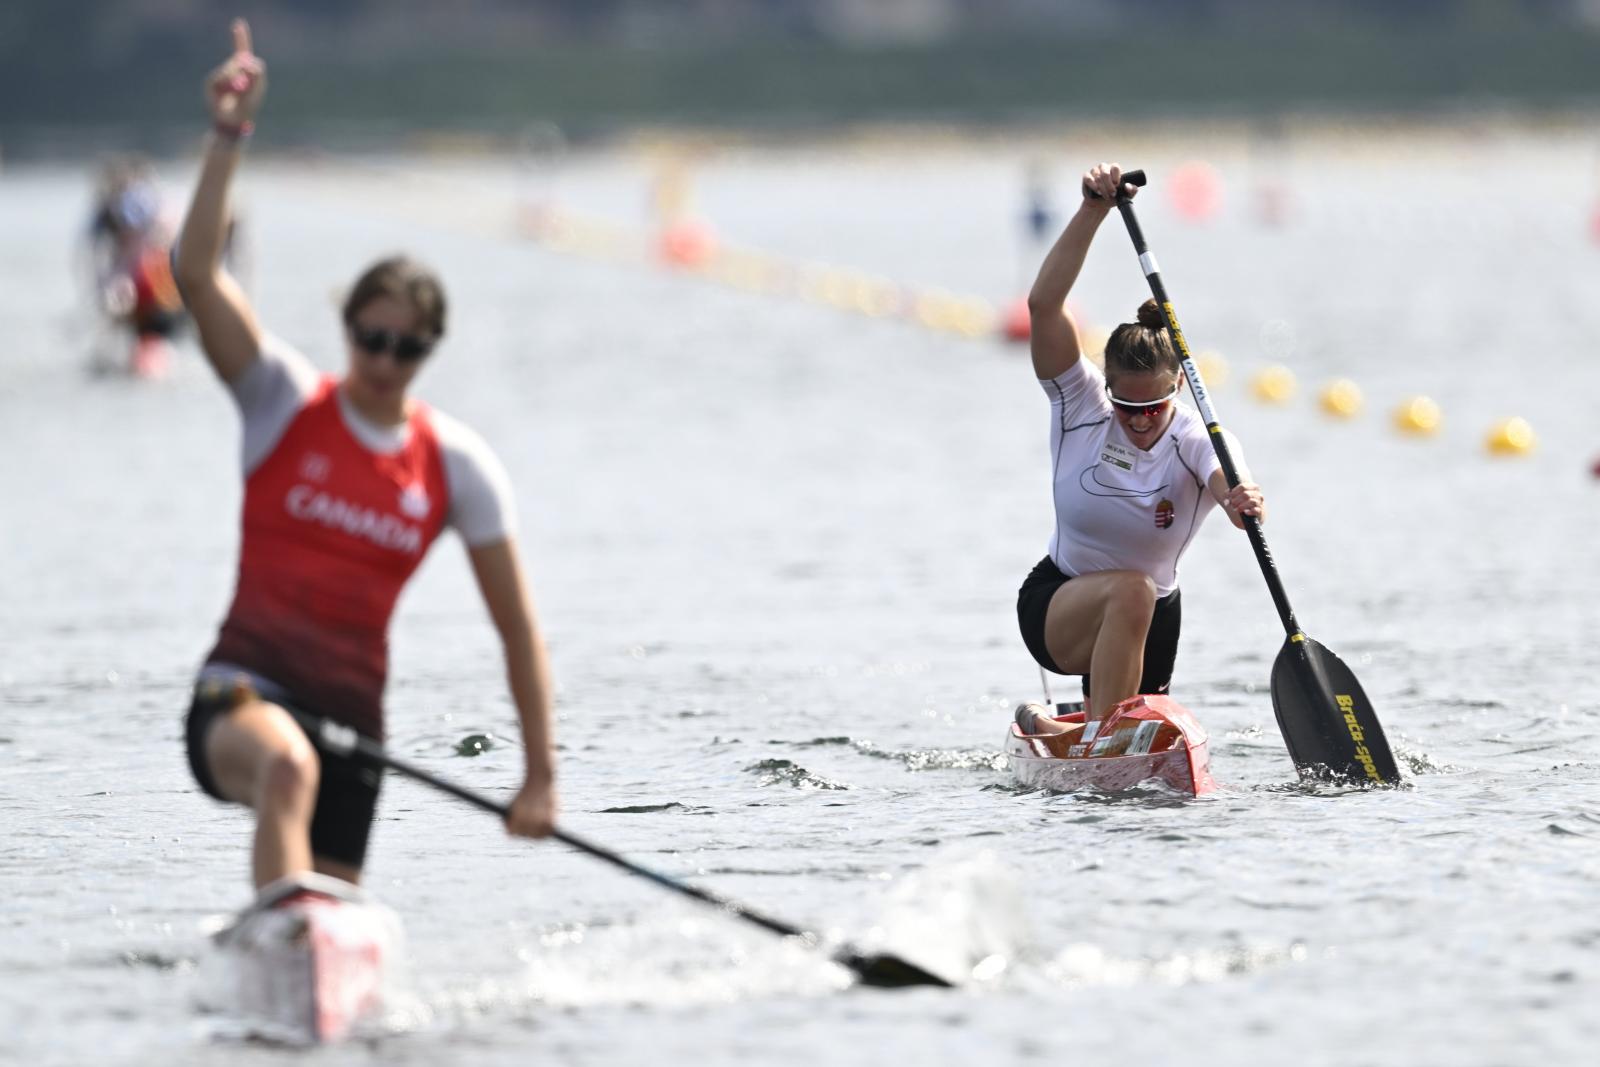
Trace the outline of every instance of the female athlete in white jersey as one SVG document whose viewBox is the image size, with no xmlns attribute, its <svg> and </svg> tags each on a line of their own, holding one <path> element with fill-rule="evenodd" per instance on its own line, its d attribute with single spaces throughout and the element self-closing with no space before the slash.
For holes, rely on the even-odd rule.
<svg viewBox="0 0 1600 1067">
<path fill-rule="evenodd" d="M 1023 640 L 1039 664 L 1053 673 L 1084 675 L 1087 719 L 1097 722 L 1121 701 L 1135 695 L 1167 692 L 1175 661 L 1180 620 L 1177 564 L 1206 513 L 1218 503 L 1241 529 L 1244 515 L 1264 517 L 1264 499 L 1243 466 L 1241 449 L 1229 439 L 1243 481 L 1230 490 L 1203 424 L 1193 411 L 1175 403 L 1182 379 L 1179 361 L 1153 299 L 1140 306 L 1137 322 L 1119 325 L 1106 344 L 1104 375 L 1083 358 L 1076 325 L 1064 306 L 1098 227 L 1114 206 L 1122 172 L 1117 166 L 1103 163 L 1084 174 L 1083 203 L 1045 259 L 1029 296 L 1033 369 L 1051 402 L 1053 479 L 1056 523 L 1048 553 L 1019 589 L 1018 614 Z M 1026 732 L 1058 732 L 1064 728 L 1031 704 L 1018 709 L 1017 720 Z"/>
<path fill-rule="evenodd" d="M 378 794 L 378 771 L 351 759 L 320 755 L 286 707 L 339 720 L 376 739 L 383 735 L 382 699 L 387 670 L 387 626 L 398 594 L 432 542 L 447 526 L 460 533 L 488 611 L 503 643 L 510 686 L 526 745 L 525 781 L 511 805 L 508 830 L 533 837 L 550 833 L 556 810 L 549 667 L 516 552 L 508 479 L 490 451 L 471 430 L 408 395 L 411 382 L 445 331 L 445 296 L 432 272 L 401 256 L 376 263 L 357 280 L 343 309 L 348 366 L 342 376 L 320 375 L 303 356 L 264 332 L 244 294 L 220 265 L 229 184 L 264 94 L 267 74 L 242 20 L 234 24 L 234 54 L 210 76 L 207 88 L 215 125 L 175 256 L 175 274 L 208 359 L 233 396 L 244 422 L 242 540 L 236 593 L 218 640 L 202 667 L 185 727 L 190 766 L 206 793 L 255 809 L 253 873 L 256 886 L 311 869 L 355 882 L 360 875 Z"/>
</svg>

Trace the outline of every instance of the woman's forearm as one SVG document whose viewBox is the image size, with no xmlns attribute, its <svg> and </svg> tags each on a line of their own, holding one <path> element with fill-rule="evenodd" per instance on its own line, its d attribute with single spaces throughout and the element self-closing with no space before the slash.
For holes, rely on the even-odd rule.
<svg viewBox="0 0 1600 1067">
<path fill-rule="evenodd" d="M 529 778 L 553 779 L 555 771 L 553 732 L 553 706 L 549 661 L 542 639 L 536 630 L 529 629 L 523 633 L 504 635 L 508 681 L 513 701 L 517 709 L 524 742 L 526 770 Z"/>
<path fill-rule="evenodd" d="M 1032 313 L 1048 312 L 1059 313 L 1083 266 L 1089 247 L 1098 228 L 1109 210 L 1109 204 L 1085 199 L 1045 258 L 1029 295 L 1029 308 Z"/>
<path fill-rule="evenodd" d="M 229 188 L 240 157 L 240 140 L 213 133 L 209 138 L 196 185 L 180 234 L 175 262 L 175 276 L 180 286 L 190 292 L 213 283 L 219 270 L 226 237 Z"/>
<path fill-rule="evenodd" d="M 552 711 L 553 697 L 549 659 L 523 577 L 514 541 L 509 537 L 496 542 L 468 549 L 468 555 L 483 599 L 503 646 L 509 686 L 521 725 L 530 779 L 548 780 L 554 773 Z"/>
</svg>

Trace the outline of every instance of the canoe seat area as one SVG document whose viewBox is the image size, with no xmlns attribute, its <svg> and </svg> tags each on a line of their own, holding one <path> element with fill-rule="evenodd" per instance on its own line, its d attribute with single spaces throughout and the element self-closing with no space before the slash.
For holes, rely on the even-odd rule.
<svg viewBox="0 0 1600 1067">
<path fill-rule="evenodd" d="M 1059 734 L 1050 734 L 1028 735 L 1036 740 L 1035 748 L 1042 746 L 1052 758 L 1068 758 L 1070 747 L 1080 741 L 1083 725 L 1079 722 L 1071 724 L 1072 728 L 1067 732 Z"/>
<path fill-rule="evenodd" d="M 1178 728 L 1165 721 L 1122 718 L 1109 733 L 1102 733 L 1090 748 L 1072 752 L 1073 747 L 1080 745 L 1083 723 L 1062 717 L 1056 721 L 1066 721 L 1072 729 L 1060 734 L 1030 735 L 1036 750 L 1041 747 L 1053 758 L 1072 759 L 1086 758 L 1091 754 L 1096 757 L 1116 756 L 1128 753 L 1130 748 L 1136 748 L 1139 753 L 1159 753 L 1182 747 L 1183 735 Z M 1148 738 L 1148 744 L 1138 736 L 1142 726 Z M 1153 725 L 1154 737 L 1148 737 Z"/>
<path fill-rule="evenodd" d="M 1100 726 L 1099 733 L 1088 743 L 1083 742 L 1084 714 L 1078 707 L 1057 705 L 1052 721 L 1065 730 L 1059 734 L 1025 734 L 1016 722 L 1010 723 L 1004 744 L 1008 765 L 1020 784 L 1055 792 L 1074 792 L 1087 788 L 1115 793 L 1154 779 L 1171 789 L 1194 796 L 1214 791 L 1217 785 L 1210 775 L 1206 733 L 1191 713 L 1167 696 L 1150 694 L 1132 697 L 1118 704 Z"/>
</svg>

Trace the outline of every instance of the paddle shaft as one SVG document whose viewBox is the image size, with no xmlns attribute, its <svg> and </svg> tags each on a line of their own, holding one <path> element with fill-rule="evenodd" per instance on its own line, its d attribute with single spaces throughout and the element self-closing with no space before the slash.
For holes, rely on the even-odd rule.
<svg viewBox="0 0 1600 1067">
<path fill-rule="evenodd" d="M 440 777 L 389 753 L 376 743 L 344 725 L 291 711 L 319 746 L 337 753 L 357 756 L 375 765 L 395 771 L 469 803 L 504 820 L 510 817 L 509 805 Z M 815 943 L 815 936 L 799 928 L 764 915 L 740 904 L 637 864 L 616 853 L 558 828 L 552 831 L 552 837 L 572 847 L 668 889 L 709 904 L 781 936 L 799 937 Z"/>
<path fill-rule="evenodd" d="M 1160 274 L 1157 263 L 1143 235 L 1129 197 L 1119 196 L 1116 203 L 1138 256 L 1140 264 L 1179 355 L 1182 368 L 1230 488 L 1239 484 L 1240 477 L 1202 377 L 1193 359 Z M 1264 538 L 1259 517 L 1246 514 L 1243 518 L 1247 534 L 1286 632 L 1292 638 L 1304 636 L 1295 617 L 1273 558 Z M 1138 170 L 1122 175 L 1123 184 L 1145 185 L 1144 171 Z"/>
</svg>

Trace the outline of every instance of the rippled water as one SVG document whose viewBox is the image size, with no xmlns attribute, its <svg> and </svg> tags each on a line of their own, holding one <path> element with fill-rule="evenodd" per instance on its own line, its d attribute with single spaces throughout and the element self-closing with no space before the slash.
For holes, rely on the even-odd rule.
<svg viewBox="0 0 1600 1067">
<path fill-rule="evenodd" d="M 1329 138 L 1272 160 L 1224 145 L 1216 159 L 1230 185 L 1221 217 L 1194 227 L 1151 194 L 1141 214 L 1192 342 L 1231 360 L 1216 401 L 1273 501 L 1268 534 L 1303 625 L 1357 670 L 1411 776 L 1403 790 L 1355 792 L 1297 786 L 1265 690 L 1282 634 L 1243 537 L 1214 522 L 1186 561 L 1186 625 L 1174 691 L 1212 731 L 1217 795 L 1046 796 L 1010 787 L 997 753 L 1010 706 L 1038 690 L 1015 630 L 1012 595 L 1049 533 L 1045 404 L 1016 349 L 719 287 L 701 278 L 558 255 L 507 235 L 515 196 L 530 189 L 631 224 L 642 222 L 651 187 L 642 159 L 610 155 L 534 170 L 502 164 L 252 162 L 245 184 L 264 319 L 326 366 L 336 365 L 334 292 L 374 254 L 405 246 L 437 264 L 453 288 L 455 324 L 421 391 L 486 434 L 508 464 L 560 686 L 563 792 L 568 826 L 643 861 L 824 933 L 969 977 L 959 992 L 858 990 L 829 962 L 554 846 L 510 841 L 479 813 L 399 779 L 386 784 L 368 884 L 406 919 L 415 984 L 381 1039 L 309 1054 L 318 1063 L 770 1063 L 931 1061 L 1403 1064 L 1581 1062 L 1595 1046 L 1600 856 L 1600 578 L 1593 561 L 1600 489 L 1587 472 L 1600 444 L 1592 403 L 1600 250 L 1586 235 L 1595 199 L 1592 144 L 1566 134 L 1491 130 L 1453 140 Z M 68 264 L 88 182 L 74 171 L 0 173 L 0 500 L 0 875 L 0 1059 L 45 1063 L 280 1062 L 280 1051 L 222 1043 L 192 1006 L 202 921 L 246 902 L 245 817 L 198 794 L 180 752 L 186 685 L 225 607 L 236 545 L 235 423 L 227 400 L 191 351 L 161 384 L 89 377 Z M 729 243 L 1003 299 L 1019 287 L 1020 148 L 728 153 L 702 169 L 697 204 Z M 509 789 L 519 762 L 495 644 L 456 544 L 445 543 L 407 594 L 396 621 L 390 708 L 394 751 L 474 787 Z M 1093 252 L 1077 301 L 1090 320 L 1116 322 L 1145 292 L 1114 219 Z M 1058 145 L 1062 158 L 1133 158 L 1160 180 L 1196 144 Z M 1489 460 L 1480 439 L 1496 418 L 1527 416 L 1542 444 L 1526 461 Z M 1392 406 L 1425 391 L 1446 414 L 1437 439 L 1404 441 L 1388 428 Z M 1308 393 L 1338 374 L 1362 385 L 1369 413 L 1348 425 L 1323 419 Z M 1295 369 L 1303 392 L 1287 409 L 1256 405 L 1245 381 L 1270 359 Z M 1293 188 L 1291 223 L 1267 229 L 1248 208 L 1264 174 Z M 476 759 L 457 754 L 463 737 L 498 738 Z"/>
</svg>

